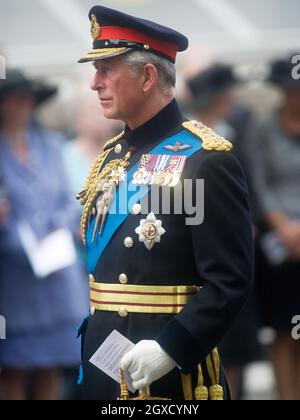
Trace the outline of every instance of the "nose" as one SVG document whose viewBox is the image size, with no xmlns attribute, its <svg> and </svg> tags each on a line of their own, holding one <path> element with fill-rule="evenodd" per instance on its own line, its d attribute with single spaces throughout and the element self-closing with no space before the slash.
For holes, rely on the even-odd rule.
<svg viewBox="0 0 300 420">
<path fill-rule="evenodd" d="M 100 89 L 103 89 L 104 87 L 103 79 L 102 78 L 99 71 L 96 71 L 96 72 L 91 82 L 91 86 L 90 84 L 91 90 L 92 90 L 96 91 Z"/>
</svg>

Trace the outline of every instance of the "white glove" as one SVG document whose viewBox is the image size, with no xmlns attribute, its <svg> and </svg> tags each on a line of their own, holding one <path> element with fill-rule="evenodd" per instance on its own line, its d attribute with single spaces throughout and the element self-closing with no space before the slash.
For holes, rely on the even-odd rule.
<svg viewBox="0 0 300 420">
<path fill-rule="evenodd" d="M 133 387 L 138 390 L 150 386 L 152 382 L 153 382 L 164 376 L 176 367 L 176 363 L 161 347 L 155 340 L 142 340 L 121 359 L 121 367 L 124 373 L 129 373 L 130 376 L 133 382 Z"/>
</svg>

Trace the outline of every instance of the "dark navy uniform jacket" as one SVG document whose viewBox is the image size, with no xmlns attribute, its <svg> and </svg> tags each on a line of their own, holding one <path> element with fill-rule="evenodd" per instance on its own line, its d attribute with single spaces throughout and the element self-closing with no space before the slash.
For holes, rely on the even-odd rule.
<svg viewBox="0 0 300 420">
<path fill-rule="evenodd" d="M 119 394 L 119 385 L 91 364 L 89 360 L 112 331 L 117 330 L 135 343 L 145 339 L 156 340 L 177 363 L 184 373 L 193 373 L 193 385 L 197 386 L 197 365 L 216 347 L 232 324 L 245 302 L 251 286 L 253 265 L 253 252 L 251 220 L 248 201 L 248 192 L 244 174 L 240 164 L 232 153 L 201 150 L 188 159 L 181 179 L 203 179 L 205 184 L 204 201 L 204 222 L 196 226 L 186 226 L 185 222 L 186 214 L 172 215 L 156 214 L 166 232 L 152 250 L 148 251 L 135 232 L 145 214 L 130 215 L 113 236 L 96 267 L 94 275 L 98 283 L 119 283 L 119 277 L 123 272 L 128 278 L 128 284 L 145 285 L 191 285 L 202 286 L 201 292 L 197 293 L 178 315 L 160 314 L 144 314 L 130 313 L 124 319 L 116 312 L 96 311 L 95 315 L 89 319 L 84 341 L 83 364 L 83 399 L 115 399 Z M 122 158 L 131 147 L 135 147 L 135 154 L 130 160 L 131 166 L 138 162 L 142 154 L 149 152 L 164 139 L 181 130 L 183 118 L 175 100 L 154 118 L 132 132 L 126 127 L 124 138 L 119 141 L 123 149 L 121 155 L 116 155 L 113 149 L 107 160 Z M 151 394 L 174 399 L 183 399 L 180 375 L 178 368 L 151 385 Z M 127 237 L 131 237 L 135 240 L 132 248 L 126 248 L 123 241 Z M 207 372 L 203 372 L 208 386 Z M 223 374 L 220 383 L 225 384 Z"/>
</svg>

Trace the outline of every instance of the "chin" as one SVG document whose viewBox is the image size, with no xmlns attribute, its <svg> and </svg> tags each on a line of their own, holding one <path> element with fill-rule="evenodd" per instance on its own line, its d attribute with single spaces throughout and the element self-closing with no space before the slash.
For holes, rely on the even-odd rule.
<svg viewBox="0 0 300 420">
<path fill-rule="evenodd" d="M 105 110 L 103 114 L 105 118 L 110 119 L 119 119 L 114 115 L 116 114 L 109 112 L 105 112 Z"/>
<path fill-rule="evenodd" d="M 105 118 L 110 119 L 119 119 L 118 116 L 118 115 L 114 110 L 110 109 L 103 108 L 103 114 Z"/>
</svg>

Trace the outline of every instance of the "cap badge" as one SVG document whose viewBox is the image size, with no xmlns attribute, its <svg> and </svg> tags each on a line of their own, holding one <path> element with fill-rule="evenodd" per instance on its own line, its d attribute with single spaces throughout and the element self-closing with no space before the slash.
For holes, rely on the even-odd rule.
<svg viewBox="0 0 300 420">
<path fill-rule="evenodd" d="M 93 39 L 95 40 L 100 36 L 101 32 L 101 28 L 99 24 L 95 15 L 93 13 L 91 16 L 91 34 Z"/>
</svg>

